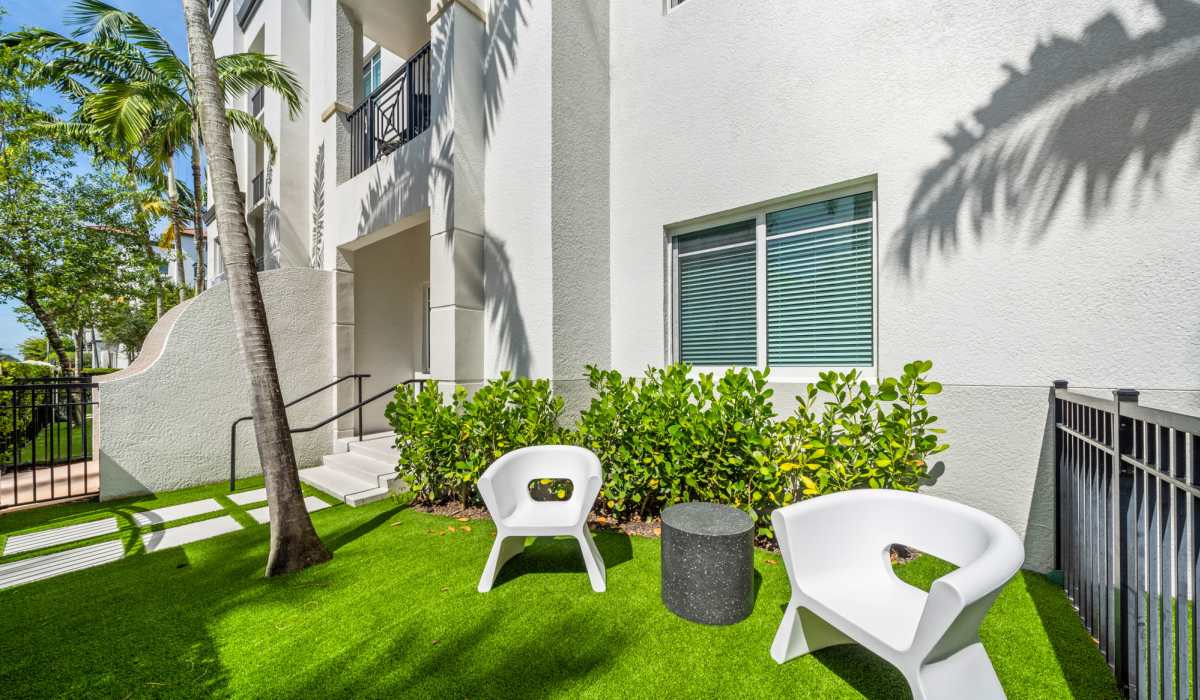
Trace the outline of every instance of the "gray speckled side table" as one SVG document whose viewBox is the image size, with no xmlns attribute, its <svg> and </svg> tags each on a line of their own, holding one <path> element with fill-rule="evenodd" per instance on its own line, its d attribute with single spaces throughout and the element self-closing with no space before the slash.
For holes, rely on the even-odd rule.
<svg viewBox="0 0 1200 700">
<path fill-rule="evenodd" d="M 736 623 L 749 615 L 753 604 L 753 520 L 744 512 L 731 507 L 712 503 L 693 502 L 673 506 L 663 511 L 661 548 L 662 576 L 661 589 L 663 602 L 669 610 L 686 619 L 706 624 L 717 625 Z"/>
</svg>

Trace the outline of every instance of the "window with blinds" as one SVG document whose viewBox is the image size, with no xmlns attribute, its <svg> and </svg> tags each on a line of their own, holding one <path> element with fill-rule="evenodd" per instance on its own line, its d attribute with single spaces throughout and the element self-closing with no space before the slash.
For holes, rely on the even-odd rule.
<svg viewBox="0 0 1200 700">
<path fill-rule="evenodd" d="M 701 366 L 748 365 L 779 367 L 869 367 L 874 365 L 874 193 L 865 191 L 784 208 L 763 209 L 741 221 L 674 236 L 676 339 L 678 360 Z"/>
<path fill-rule="evenodd" d="M 678 304 L 678 338 L 680 360 L 696 365 L 754 365 L 757 360 L 756 240 L 755 221 L 749 220 L 683 235 L 676 238 L 676 257 Z"/>
<path fill-rule="evenodd" d="M 869 366 L 873 364 L 873 268 L 872 253 L 873 217 L 871 192 L 866 192 L 766 214 L 767 363 L 772 366 Z"/>
</svg>

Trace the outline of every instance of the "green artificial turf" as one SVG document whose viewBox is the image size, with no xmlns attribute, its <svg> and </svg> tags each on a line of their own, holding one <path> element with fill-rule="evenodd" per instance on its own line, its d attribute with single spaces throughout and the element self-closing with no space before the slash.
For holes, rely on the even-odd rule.
<svg viewBox="0 0 1200 700">
<path fill-rule="evenodd" d="M 480 595 L 475 588 L 494 534 L 490 521 L 460 521 L 421 513 L 390 500 L 355 509 L 342 505 L 312 514 L 315 525 L 334 555 L 332 562 L 283 578 L 263 579 L 268 534 L 222 496 L 218 498 L 248 529 L 155 554 L 142 554 L 132 524 L 122 526 L 131 554 L 124 561 L 0 592 L 0 683 L 6 697 L 268 697 L 389 696 L 447 698 L 580 697 L 588 698 L 712 697 L 905 697 L 909 693 L 899 673 L 861 647 L 835 647 L 777 666 L 768 649 L 789 594 L 785 571 L 776 554 L 755 552 L 757 601 L 749 619 L 729 627 L 708 627 L 684 621 L 665 610 L 659 598 L 659 541 L 600 531 L 595 536 L 608 568 L 608 592 L 592 593 L 574 541 L 539 540 L 506 566 L 494 591 Z M 983 625 L 983 640 L 1010 698 L 1117 697 L 1114 679 L 1061 591 L 1045 577 L 1025 571 L 1005 589 Z M 0 538 L 35 526 L 58 525 L 167 505 L 225 493 L 215 486 L 120 503 L 70 505 L 0 516 Z M 901 576 L 922 588 L 950 567 L 929 556 L 900 568 Z"/>
</svg>

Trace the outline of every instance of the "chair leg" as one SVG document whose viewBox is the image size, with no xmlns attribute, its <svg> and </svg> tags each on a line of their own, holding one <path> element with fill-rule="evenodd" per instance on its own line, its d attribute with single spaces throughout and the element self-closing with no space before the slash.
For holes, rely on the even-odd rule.
<svg viewBox="0 0 1200 700">
<path fill-rule="evenodd" d="M 595 544 L 589 529 L 585 523 L 581 532 L 575 535 L 580 545 L 582 554 L 592 587 L 595 592 L 606 592 L 606 569 L 602 558 Z"/>
<path fill-rule="evenodd" d="M 523 551 L 525 544 L 525 536 L 508 536 L 498 532 L 478 586 L 478 591 L 482 593 L 490 591 L 499 572 L 506 562 Z"/>
<path fill-rule="evenodd" d="M 922 665 L 914 678 L 906 673 L 915 700 L 946 700 L 969 697 L 981 700 L 1003 700 L 1006 696 L 992 665 L 981 643 L 976 642 L 942 660 Z"/>
<path fill-rule="evenodd" d="M 771 646 L 771 657 L 781 664 L 795 658 L 829 646 L 853 643 L 851 639 L 805 608 L 792 601 L 788 606 Z"/>
</svg>

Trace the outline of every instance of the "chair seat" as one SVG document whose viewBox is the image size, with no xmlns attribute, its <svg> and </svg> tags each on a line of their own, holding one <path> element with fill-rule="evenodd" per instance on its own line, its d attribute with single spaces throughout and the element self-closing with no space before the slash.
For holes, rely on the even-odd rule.
<svg viewBox="0 0 1200 700">
<path fill-rule="evenodd" d="M 525 501 L 517 506 L 513 512 L 503 519 L 503 523 L 509 530 L 544 530 L 548 528 L 561 528 L 565 531 L 573 528 L 578 520 L 580 515 L 578 505 L 570 502 L 539 501 Z"/>
<path fill-rule="evenodd" d="M 927 599 L 928 594 L 895 578 L 858 578 L 853 581 L 831 577 L 818 581 L 801 581 L 799 590 L 825 609 L 812 611 L 862 643 L 866 641 L 852 631 L 845 623 L 898 652 L 906 651 L 911 645 Z"/>
</svg>

